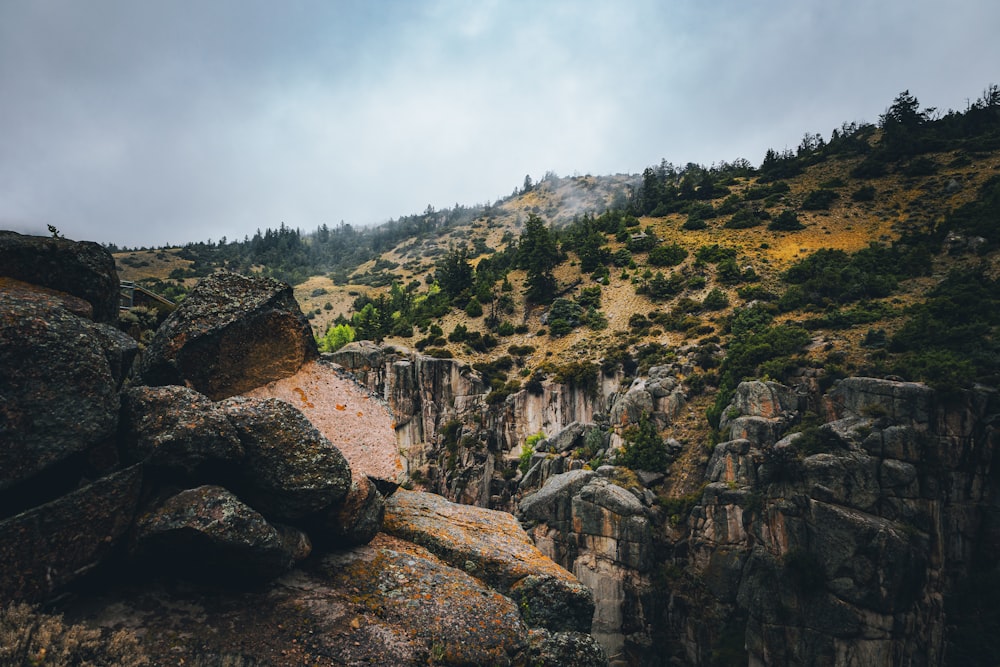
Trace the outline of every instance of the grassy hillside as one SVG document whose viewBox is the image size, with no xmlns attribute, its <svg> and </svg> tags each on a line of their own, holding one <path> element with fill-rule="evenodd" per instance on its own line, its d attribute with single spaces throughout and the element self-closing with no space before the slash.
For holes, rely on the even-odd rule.
<svg viewBox="0 0 1000 667">
<path fill-rule="evenodd" d="M 340 228 L 307 234 L 284 228 L 240 242 L 116 254 L 122 277 L 176 292 L 217 267 L 256 271 L 290 280 L 320 339 L 333 323 L 351 327 L 355 335 L 467 360 L 492 379 L 497 397 L 544 375 L 585 381 L 599 369 L 633 375 L 659 362 L 682 361 L 699 404 L 714 421 L 733 387 L 742 377 L 765 375 L 779 379 L 806 372 L 826 383 L 846 374 L 894 374 L 952 389 L 977 381 L 995 384 L 1000 367 L 995 340 L 1000 262 L 1000 93 L 993 87 L 965 112 L 933 117 L 905 93 L 894 101 L 878 125 L 844 124 L 827 140 L 807 134 L 797 152 L 769 153 L 758 169 L 743 161 L 710 167 L 657 165 L 635 176 L 547 178 L 492 205 L 423 212 L 369 231 Z M 706 430 L 704 411 L 687 426 Z M 552 243 L 551 257 L 534 242 Z M 545 239 L 533 239 L 540 219 Z"/>
</svg>

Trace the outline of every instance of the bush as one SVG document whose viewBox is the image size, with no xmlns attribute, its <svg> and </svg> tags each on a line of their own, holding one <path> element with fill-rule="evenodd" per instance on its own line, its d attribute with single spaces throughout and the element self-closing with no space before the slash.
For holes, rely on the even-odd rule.
<svg viewBox="0 0 1000 667">
<path fill-rule="evenodd" d="M 835 190 L 822 189 L 814 190 L 807 195 L 801 206 L 801 210 L 824 210 L 829 209 L 833 202 L 839 198 L 839 195 Z"/>
<path fill-rule="evenodd" d="M 675 266 L 684 261 L 688 255 L 687 250 L 676 244 L 658 246 L 652 249 L 648 255 L 648 260 L 649 264 L 654 266 L 669 267 Z"/>
<path fill-rule="evenodd" d="M 355 329 L 348 324 L 340 324 L 329 328 L 319 344 L 320 352 L 333 352 L 339 349 L 345 345 L 355 340 Z"/>
<path fill-rule="evenodd" d="M 483 316 L 483 309 L 479 300 L 474 296 L 472 296 L 466 305 L 465 310 L 466 315 L 471 318 L 477 318 Z"/>
<path fill-rule="evenodd" d="M 657 430 L 655 424 L 646 413 L 642 413 L 637 426 L 625 430 L 625 444 L 618 458 L 618 463 L 631 469 L 658 472 L 665 472 L 670 462 L 669 455 L 664 442 Z"/>
<path fill-rule="evenodd" d="M 744 208 L 739 211 L 730 218 L 723 226 L 728 229 L 745 229 L 755 227 L 760 225 L 771 216 L 765 211 L 748 208 Z"/>
<path fill-rule="evenodd" d="M 851 199 L 856 202 L 867 202 L 874 201 L 876 194 L 876 189 L 870 185 L 866 185 L 860 187 L 851 194 Z"/>
<path fill-rule="evenodd" d="M 796 231 L 806 228 L 799 220 L 797 213 L 791 210 L 787 209 L 783 211 L 769 224 L 768 229 L 771 231 Z"/>
<path fill-rule="evenodd" d="M 702 306 L 708 310 L 720 310 L 729 306 L 729 299 L 725 292 L 724 292 L 718 288 L 714 288 L 708 293 L 703 301 Z"/>
</svg>

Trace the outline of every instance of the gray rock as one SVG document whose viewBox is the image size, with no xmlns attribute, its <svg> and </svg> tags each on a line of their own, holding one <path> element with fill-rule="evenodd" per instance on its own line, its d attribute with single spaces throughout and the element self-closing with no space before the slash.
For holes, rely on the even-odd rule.
<svg viewBox="0 0 1000 667">
<path fill-rule="evenodd" d="M 0 417 L 0 490 L 8 489 L 76 455 L 84 453 L 112 438 L 117 430 L 119 405 L 116 382 L 104 348 L 105 332 L 95 325 L 44 299 L 19 298 L 0 290 L 0 395 L 3 399 Z"/>
<path fill-rule="evenodd" d="M 231 398 L 220 404 L 234 427 L 246 454 L 238 466 L 239 493 L 249 504 L 269 518 L 292 523 L 331 508 L 346 496 L 351 484 L 351 471 L 345 458 L 298 410 L 286 402 L 276 399 Z"/>
<path fill-rule="evenodd" d="M 385 513 L 385 502 L 375 483 L 364 476 L 355 477 L 346 498 L 329 512 L 324 521 L 324 529 L 317 534 L 317 542 L 326 545 L 332 545 L 340 548 L 354 546 L 370 542 L 382 527 Z"/>
<path fill-rule="evenodd" d="M 600 644 L 591 635 L 577 632 L 551 632 L 539 629 L 530 631 L 528 658 L 528 664 L 537 667 L 562 667 L 568 665 L 576 667 L 607 667 L 608 658 Z"/>
<path fill-rule="evenodd" d="M 572 497 L 598 474 L 588 470 L 580 470 L 567 472 L 551 477 L 541 489 L 522 498 L 518 507 L 518 514 L 529 520 L 542 521 L 566 521 L 570 519 Z"/>
<path fill-rule="evenodd" d="M 26 236 L 9 231 L 0 231 L 0 275 L 7 276 L 26 282 L 60 291 L 82 298 L 91 304 L 93 321 L 114 323 L 118 318 L 119 282 L 113 258 L 105 248 L 94 242 L 76 242 L 61 238 Z"/>
<path fill-rule="evenodd" d="M 0 600 L 25 599 L 41 600 L 57 592 L 109 558 L 132 522 L 142 484 L 142 471 L 138 465 L 103 478 L 45 504 L 4 520 L 0 524 Z"/>
<path fill-rule="evenodd" d="M 126 457 L 133 462 L 145 462 L 149 468 L 179 475 L 185 480 L 198 480 L 218 469 L 221 464 L 240 460 L 245 455 L 235 429 L 220 406 L 194 390 L 178 386 L 149 387 L 139 386 L 127 389 L 123 394 L 123 440 Z"/>
<path fill-rule="evenodd" d="M 204 486 L 180 492 L 152 511 L 143 515 L 137 523 L 132 552 L 138 558 L 150 561 L 154 565 L 200 579 L 231 578 L 256 580 L 273 578 L 288 570 L 296 560 L 308 554 L 308 540 L 298 531 L 288 528 L 280 530 L 224 488 L 216 486 Z"/>
<path fill-rule="evenodd" d="M 516 599 L 523 606 L 536 611 L 524 615 L 527 622 L 550 623 L 554 612 L 545 610 L 558 609 L 575 630 L 588 631 L 594 611 L 594 595 L 573 576 L 539 551 L 515 519 L 507 513 L 452 503 L 433 494 L 399 490 L 387 502 L 384 530 L 388 534 L 420 544 L 451 565 L 469 571 L 495 589 Z M 533 575 L 536 579 L 524 581 Z"/>
<path fill-rule="evenodd" d="M 202 280 L 157 330 L 139 365 L 141 381 L 149 385 L 187 384 L 214 400 L 230 397 L 294 374 L 304 362 L 317 357 L 318 353 L 309 323 L 301 311 L 290 286 L 268 278 L 248 277 L 221 271 Z"/>
</svg>

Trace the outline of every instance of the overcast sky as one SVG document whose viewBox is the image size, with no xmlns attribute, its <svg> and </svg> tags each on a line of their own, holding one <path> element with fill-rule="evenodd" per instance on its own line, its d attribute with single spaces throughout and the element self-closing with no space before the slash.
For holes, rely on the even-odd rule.
<svg viewBox="0 0 1000 667">
<path fill-rule="evenodd" d="M 746 158 L 758 166 L 767 148 L 795 148 L 806 131 L 824 134 L 846 121 L 876 121 L 897 94 L 907 88 L 924 106 L 963 109 L 1000 77 L 1000 3 L 995 0 L 715 0 L 507 0 L 273 0 L 0 0 L 0 228 L 44 234 L 51 223 L 68 237 L 134 246 L 236 238 L 282 223 L 308 231 L 323 223 L 366 225 L 435 208 L 491 202 L 521 185 L 525 176 L 636 173 L 664 158 L 679 165 Z"/>
</svg>

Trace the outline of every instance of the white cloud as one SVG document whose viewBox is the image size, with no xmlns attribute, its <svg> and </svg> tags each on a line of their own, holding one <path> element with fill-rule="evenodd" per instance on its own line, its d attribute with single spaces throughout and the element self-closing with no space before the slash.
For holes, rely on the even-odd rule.
<svg viewBox="0 0 1000 667">
<path fill-rule="evenodd" d="M 51 221 L 70 236 L 135 245 L 239 236 L 283 222 L 306 229 L 343 220 L 365 225 L 435 207 L 480 203 L 509 193 L 527 174 L 637 172 L 663 158 L 682 164 L 746 158 L 758 164 L 767 148 L 795 147 L 804 132 L 828 133 L 845 121 L 874 120 L 904 87 L 929 106 L 961 107 L 994 80 L 1000 45 L 991 33 L 1000 20 L 1000 5 L 970 0 L 819 3 L 781 0 L 759 3 L 634 0 L 522 2 L 300 2 L 279 7 L 263 2 L 163 3 L 49 1 L 0 4 L 0 120 L 7 140 L 0 156 L 0 224 L 36 229 Z"/>
</svg>

